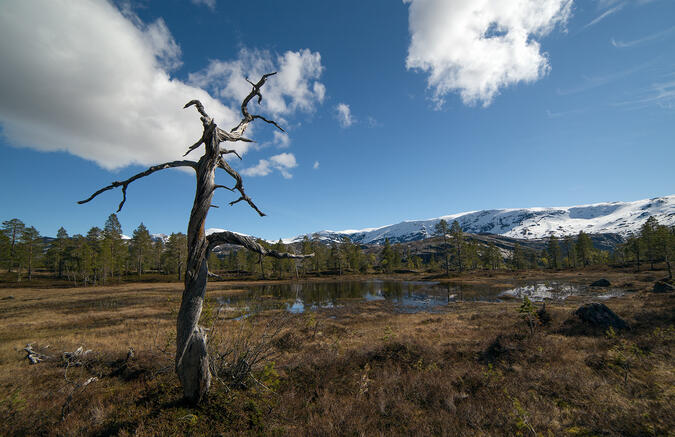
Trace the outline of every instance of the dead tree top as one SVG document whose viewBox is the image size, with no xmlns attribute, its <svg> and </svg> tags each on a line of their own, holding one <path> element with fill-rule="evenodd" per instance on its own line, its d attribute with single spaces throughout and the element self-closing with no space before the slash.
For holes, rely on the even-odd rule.
<svg viewBox="0 0 675 437">
<path fill-rule="evenodd" d="M 191 145 L 183 156 L 187 155 L 202 145 L 215 141 L 217 149 L 216 163 L 218 168 L 222 169 L 234 179 L 234 187 L 216 184 L 212 186 L 212 190 L 223 188 L 233 192 L 237 191 L 241 197 L 229 202 L 231 206 L 244 201 L 261 216 L 266 216 L 245 192 L 241 175 L 224 159 L 224 155 L 233 154 L 242 159 L 237 151 L 221 147 L 219 143 L 240 141 L 247 142 L 255 142 L 243 136 L 249 124 L 254 120 L 258 119 L 274 126 L 281 131 L 286 132 L 279 124 L 258 114 L 251 114 L 248 109 L 249 102 L 256 97 L 258 105 L 262 103 L 261 87 L 266 83 L 267 79 L 278 73 L 272 72 L 263 75 L 256 84 L 245 78 L 252 88 L 242 102 L 241 107 L 242 120 L 228 132 L 218 127 L 213 119 L 206 111 L 202 103 L 198 100 L 192 100 L 184 105 L 184 109 L 194 106 L 199 113 L 203 128 L 202 136 L 198 141 Z M 77 202 L 80 204 L 88 203 L 99 195 L 114 188 L 121 187 L 123 197 L 116 212 L 120 212 L 127 199 L 127 187 L 133 182 L 163 169 L 182 167 L 189 167 L 198 172 L 200 162 L 189 160 L 178 160 L 155 165 L 123 181 L 115 181 L 93 193 L 89 198 Z M 220 244 L 236 244 L 263 255 L 283 258 L 303 258 L 307 255 L 282 254 L 272 250 L 267 250 L 252 238 L 229 232 L 223 232 L 208 236 L 209 245 L 211 249 Z M 217 205 L 208 205 L 208 209 Z M 205 153 L 202 159 L 206 157 Z"/>
</svg>

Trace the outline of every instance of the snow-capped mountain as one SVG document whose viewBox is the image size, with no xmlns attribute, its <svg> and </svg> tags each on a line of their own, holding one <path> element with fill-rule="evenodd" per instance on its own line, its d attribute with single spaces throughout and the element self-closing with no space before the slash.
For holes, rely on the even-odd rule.
<svg viewBox="0 0 675 437">
<path fill-rule="evenodd" d="M 559 236 L 579 234 L 579 230 L 589 234 L 599 234 L 612 233 L 624 237 L 639 230 L 649 216 L 653 216 L 660 224 L 675 225 L 675 195 L 667 196 L 629 202 L 615 202 L 566 207 L 507 209 L 500 209 L 465 212 L 426 220 L 408 221 L 382 227 L 357 230 L 331 231 L 327 230 L 317 232 L 321 239 L 335 241 L 344 236 L 349 237 L 353 242 L 363 244 L 382 244 L 387 237 L 391 242 L 404 242 L 424 239 L 434 236 L 434 227 L 442 218 L 450 224 L 456 219 L 465 233 L 487 233 L 522 239 L 537 239 L 554 235 Z M 305 235 L 283 240 L 287 244 L 301 240 Z M 306 234 L 310 237 L 315 234 Z"/>
<path fill-rule="evenodd" d="M 151 236 L 152 240 L 157 241 L 161 240 L 165 245 L 168 242 L 169 236 L 165 234 L 161 233 L 152 233 Z"/>
</svg>

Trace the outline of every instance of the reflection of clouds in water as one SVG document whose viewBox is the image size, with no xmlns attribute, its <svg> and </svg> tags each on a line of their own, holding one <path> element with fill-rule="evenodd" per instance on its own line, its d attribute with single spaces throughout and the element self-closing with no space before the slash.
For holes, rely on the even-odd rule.
<svg viewBox="0 0 675 437">
<path fill-rule="evenodd" d="M 311 306 L 310 308 L 311 310 L 324 309 L 328 309 L 336 307 L 332 302 L 323 302 L 325 303 L 316 304 L 316 303 Z"/>
<path fill-rule="evenodd" d="M 296 299 L 292 305 L 286 304 L 287 311 L 291 313 L 295 313 L 295 314 L 304 312 L 305 308 L 304 302 L 300 299 Z"/>
<path fill-rule="evenodd" d="M 614 289 L 609 290 L 606 294 L 599 295 L 589 292 L 588 288 L 582 285 L 564 284 L 554 283 L 539 283 L 518 287 L 501 292 L 499 296 L 507 296 L 517 298 L 527 297 L 534 301 L 542 301 L 546 299 L 557 300 L 564 300 L 571 296 L 587 296 L 602 300 L 620 296 L 625 294 L 622 290 Z"/>
<path fill-rule="evenodd" d="M 601 295 L 597 295 L 596 298 L 602 300 L 606 300 L 614 297 L 618 297 L 623 295 L 626 293 L 621 290 L 615 289 L 611 289 L 606 293 Z"/>
<path fill-rule="evenodd" d="M 483 285 L 455 285 L 416 281 L 369 280 L 365 281 L 334 281 L 255 285 L 245 287 L 249 292 L 218 297 L 216 301 L 223 306 L 225 311 L 241 311 L 253 313 L 273 309 L 280 309 L 293 313 L 298 313 L 340 307 L 347 302 L 365 302 L 388 301 L 393 303 L 398 311 L 409 312 L 432 311 L 433 307 L 447 305 L 459 301 L 499 301 L 502 297 L 520 298 L 527 296 L 534 301 L 553 300 L 561 300 L 577 295 L 602 300 L 625 294 L 621 290 L 611 289 L 600 295 L 584 285 L 552 281 L 528 283 L 507 290 Z"/>
<path fill-rule="evenodd" d="M 375 292 L 374 293 L 368 292 L 364 295 L 364 299 L 367 301 L 374 301 L 385 300 L 385 298 L 382 294 L 381 288 Z"/>
<path fill-rule="evenodd" d="M 545 299 L 552 299 L 557 298 L 563 300 L 570 295 L 563 292 L 554 295 L 553 288 L 545 284 L 534 284 L 503 291 L 499 296 L 507 296 L 521 298 L 525 296 L 534 301 L 541 301 Z"/>
</svg>

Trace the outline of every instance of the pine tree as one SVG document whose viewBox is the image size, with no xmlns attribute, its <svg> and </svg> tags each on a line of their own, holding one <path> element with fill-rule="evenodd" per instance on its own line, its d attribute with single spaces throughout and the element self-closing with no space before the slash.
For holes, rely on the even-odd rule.
<svg viewBox="0 0 675 437">
<path fill-rule="evenodd" d="M 81 280 L 83 285 L 85 286 L 89 285 L 91 272 L 91 257 L 90 253 L 91 249 L 86 238 L 79 234 L 77 234 L 72 237 L 72 252 L 71 254 L 74 265 L 74 278 L 77 285 L 77 278 Z"/>
<path fill-rule="evenodd" d="M 52 246 L 54 248 L 55 260 L 56 273 L 58 278 L 62 278 L 65 259 L 66 246 L 67 246 L 69 237 L 67 232 L 65 228 L 60 227 L 57 233 L 56 239 Z"/>
<path fill-rule="evenodd" d="M 657 232 L 658 222 L 653 216 L 650 216 L 642 226 L 640 232 L 640 237 L 644 243 L 646 257 L 650 264 L 651 270 L 654 270 L 654 264 L 658 256 L 659 249 L 659 245 Z"/>
<path fill-rule="evenodd" d="M 151 256 L 152 246 L 152 240 L 149 231 L 142 222 L 141 223 L 136 230 L 134 230 L 131 242 L 131 253 L 136 265 L 137 273 L 140 278 L 146 267 Z"/>
<path fill-rule="evenodd" d="M 450 257 L 449 256 L 449 248 L 447 236 L 450 231 L 447 223 L 443 218 L 435 225 L 434 230 L 435 234 L 443 237 L 442 251 L 445 261 L 446 276 L 449 276 Z"/>
<path fill-rule="evenodd" d="M 643 251 L 642 245 L 643 247 L 643 242 L 639 235 L 630 235 L 626 241 L 625 246 L 629 254 L 631 254 L 636 263 L 636 270 L 640 271 L 641 255 Z"/>
<path fill-rule="evenodd" d="M 577 256 L 575 244 L 572 236 L 567 235 L 569 236 L 565 236 L 565 244 L 567 253 L 568 267 L 576 269 L 577 265 Z"/>
<path fill-rule="evenodd" d="M 116 214 L 111 214 L 106 221 L 103 233 L 104 237 L 102 247 L 105 273 L 104 277 L 110 276 L 112 278 L 116 274 L 120 279 L 126 260 L 126 255 L 125 245 L 122 239 L 122 228 Z"/>
<path fill-rule="evenodd" d="M 20 220 L 15 218 L 7 221 L 3 221 L 2 226 L 2 232 L 9 238 L 9 258 L 7 264 L 7 272 L 9 273 L 13 267 L 18 263 L 17 254 L 17 245 L 22 234 L 25 228 L 25 224 Z"/>
<path fill-rule="evenodd" d="M 31 281 L 35 261 L 42 255 L 42 239 L 37 229 L 32 226 L 24 229 L 20 237 L 20 243 L 22 247 L 22 253 L 25 258 L 27 268 L 28 280 Z"/>
<path fill-rule="evenodd" d="M 88 232 L 86 238 L 89 250 L 88 253 L 89 258 L 88 263 L 91 269 L 91 281 L 95 284 L 102 274 L 103 268 L 102 244 L 103 236 L 103 231 L 97 227 L 93 227 Z"/>
<path fill-rule="evenodd" d="M 0 265 L 7 265 L 10 260 L 10 240 L 8 236 L 4 232 L 0 232 Z"/>
<path fill-rule="evenodd" d="M 462 259 L 463 239 L 463 232 L 457 220 L 454 220 L 451 226 L 450 233 L 452 237 L 456 250 L 458 269 L 461 273 L 463 269 Z"/>
<path fill-rule="evenodd" d="M 467 268 L 474 270 L 478 268 L 479 260 L 479 252 L 478 243 L 474 240 L 470 240 L 466 245 L 464 252 L 464 256 L 466 263 Z"/>
<path fill-rule="evenodd" d="M 519 243 L 516 243 L 514 247 L 513 256 L 513 264 L 514 268 L 518 270 L 522 270 L 526 268 L 527 263 L 524 252 L 522 248 Z"/>
<path fill-rule="evenodd" d="M 181 279 L 183 270 L 185 265 L 187 254 L 187 238 L 185 234 L 181 233 L 172 233 L 169 237 L 167 241 L 165 253 L 165 268 L 170 273 L 177 273 L 179 282 Z"/>
<path fill-rule="evenodd" d="M 670 227 L 662 225 L 658 225 L 656 229 L 656 238 L 658 247 L 658 251 L 660 255 L 665 262 L 669 275 L 669 279 L 673 278 L 671 262 L 675 254 L 675 227 Z"/>
<path fill-rule="evenodd" d="M 562 257 L 560 248 L 557 237 L 554 235 L 550 235 L 547 249 L 548 253 L 549 267 L 552 269 L 559 269 L 561 266 L 561 257 Z"/>
<path fill-rule="evenodd" d="M 580 231 L 577 237 L 576 248 L 577 253 L 581 261 L 584 266 L 588 266 L 591 262 L 593 249 L 592 241 L 588 235 L 582 231 Z"/>
<path fill-rule="evenodd" d="M 385 272 L 389 273 L 393 272 L 395 261 L 396 256 L 388 238 L 385 239 L 384 245 L 381 254 L 381 260 L 380 264 Z"/>
<path fill-rule="evenodd" d="M 483 261 L 486 267 L 493 270 L 497 270 L 500 267 L 502 259 L 501 252 L 493 242 L 491 242 L 483 253 Z"/>
</svg>

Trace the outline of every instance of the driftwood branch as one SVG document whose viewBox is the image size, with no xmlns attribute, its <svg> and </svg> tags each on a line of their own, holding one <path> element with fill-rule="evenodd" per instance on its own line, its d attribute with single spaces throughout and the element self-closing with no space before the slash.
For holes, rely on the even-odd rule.
<svg viewBox="0 0 675 437">
<path fill-rule="evenodd" d="M 92 194 L 90 197 L 84 200 L 78 201 L 78 204 L 83 204 L 89 202 L 100 194 L 104 192 L 120 186 L 122 187 L 123 198 L 118 207 L 117 213 L 121 210 L 126 200 L 126 190 L 129 184 L 138 179 L 148 176 L 157 171 L 169 168 L 184 167 L 190 167 L 196 170 L 197 166 L 195 162 L 187 160 L 183 160 L 181 161 L 173 161 L 153 166 L 142 172 L 135 175 L 130 178 L 123 181 L 116 181 Z"/>
<path fill-rule="evenodd" d="M 32 343 L 28 343 L 24 349 L 23 349 L 27 354 L 25 358 L 29 361 L 30 364 L 37 364 L 43 361 L 51 358 L 50 356 L 42 354 L 42 353 L 33 349 Z M 41 350 L 49 347 L 48 345 L 41 348 Z"/>
<path fill-rule="evenodd" d="M 211 234 L 206 237 L 209 245 L 209 250 L 211 250 L 217 246 L 224 244 L 228 244 L 240 246 L 259 254 L 263 256 L 268 256 L 281 259 L 283 258 L 300 259 L 308 258 L 314 256 L 314 254 L 299 255 L 285 252 L 280 252 L 271 249 L 267 249 L 257 242 L 255 238 L 227 231 L 220 232 Z"/>
</svg>

